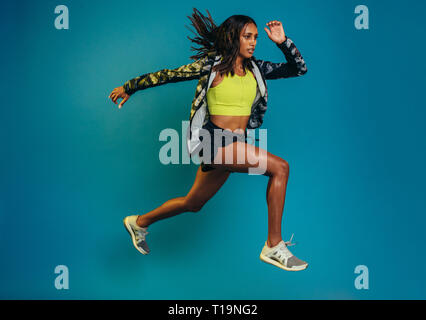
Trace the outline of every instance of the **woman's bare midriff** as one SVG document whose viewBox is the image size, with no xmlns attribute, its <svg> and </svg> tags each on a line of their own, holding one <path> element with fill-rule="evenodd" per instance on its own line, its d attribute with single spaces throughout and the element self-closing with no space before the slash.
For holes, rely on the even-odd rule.
<svg viewBox="0 0 426 320">
<path fill-rule="evenodd" d="M 233 131 L 236 133 L 243 133 L 247 125 L 250 116 L 238 116 L 216 115 L 210 115 L 210 120 L 219 127 Z M 211 85 L 211 89 L 212 88 L 220 84 L 223 80 L 223 76 L 221 76 L 219 72 L 217 74 Z M 238 76 L 243 76 L 246 74 L 239 72 L 235 72 Z"/>
<path fill-rule="evenodd" d="M 210 120 L 216 125 L 224 129 L 227 129 L 232 131 L 236 133 L 243 133 L 247 125 L 250 116 L 234 116 L 214 115 L 210 115 Z"/>
</svg>

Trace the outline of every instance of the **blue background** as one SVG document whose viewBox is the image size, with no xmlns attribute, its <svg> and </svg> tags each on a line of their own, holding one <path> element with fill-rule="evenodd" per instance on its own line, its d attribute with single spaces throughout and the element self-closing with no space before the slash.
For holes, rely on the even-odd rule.
<svg viewBox="0 0 426 320">
<path fill-rule="evenodd" d="M 425 177 L 425 69 L 424 15 L 426 4 L 422 1 L 294 1 L 272 0 L 261 4 L 256 1 L 135 1 L 23 1 L 2 3 L 2 82 L 1 135 L 2 139 L 0 217 L 0 299 L 425 299 Z M 218 25 L 232 14 L 247 14 L 256 20 L 260 34 L 255 55 L 259 59 L 281 62 L 285 59 L 262 28 L 270 20 L 281 20 L 287 35 L 293 40 L 307 63 L 308 73 L 303 77 L 270 81 L 268 108 L 262 128 L 268 130 L 268 150 L 290 163 L 290 177 L 284 211 L 283 234 L 285 241 L 295 232 L 293 253 L 311 264 L 304 272 L 287 272 L 260 261 L 259 255 L 267 235 L 266 177 L 235 173 L 199 213 L 188 213 L 158 222 L 150 227 L 149 243 L 152 253 L 145 257 L 135 250 L 122 224 L 123 216 L 150 211 L 169 199 L 186 195 L 194 181 L 197 164 L 162 165 L 157 156 L 164 142 L 158 140 L 161 129 L 172 128 L 180 133 L 181 121 L 187 120 L 197 81 L 180 82 L 137 92 L 120 110 L 107 98 L 112 89 L 141 74 L 190 63 L 189 18 L 194 6 L 204 13 L 209 10 Z M 370 11 L 370 30 L 356 30 L 354 7 L 366 4 Z M 69 8 L 70 30 L 56 30 L 54 7 L 62 3 Z M 366 265 L 369 270 L 369 290 L 357 290 L 354 285 L 356 265 Z M 55 290 L 56 265 L 66 265 L 69 269 L 69 290 Z"/>
</svg>

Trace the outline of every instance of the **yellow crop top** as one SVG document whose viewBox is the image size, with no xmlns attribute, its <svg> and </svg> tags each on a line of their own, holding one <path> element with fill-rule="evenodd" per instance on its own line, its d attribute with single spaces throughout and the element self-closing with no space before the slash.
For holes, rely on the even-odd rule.
<svg viewBox="0 0 426 320">
<path fill-rule="evenodd" d="M 245 76 L 238 76 L 235 72 L 233 77 L 229 74 L 224 76 L 223 80 L 216 86 L 212 88 L 210 87 L 207 93 L 207 102 L 210 115 L 250 116 L 251 112 L 251 107 L 256 95 L 256 90 L 257 82 L 252 73 L 247 68 Z"/>
</svg>

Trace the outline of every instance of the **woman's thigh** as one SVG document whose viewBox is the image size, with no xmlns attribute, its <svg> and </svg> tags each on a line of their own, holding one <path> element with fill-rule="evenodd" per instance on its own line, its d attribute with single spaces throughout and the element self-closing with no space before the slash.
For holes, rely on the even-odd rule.
<svg viewBox="0 0 426 320">
<path fill-rule="evenodd" d="M 213 197 L 216 193 L 222 186 L 228 178 L 231 172 L 228 171 L 224 168 L 218 168 L 205 172 L 201 171 L 201 166 L 199 166 L 195 179 L 194 183 L 187 195 L 186 198 L 187 205 L 192 207 L 199 208 L 205 204 L 209 199 Z"/>
<path fill-rule="evenodd" d="M 283 159 L 265 150 L 254 145 L 239 141 L 237 141 L 226 146 L 218 148 L 218 151 L 215 158 L 212 163 L 211 166 L 217 169 L 226 169 L 234 172 L 251 173 L 260 174 L 268 176 L 272 176 L 276 172 L 282 171 L 284 167 L 288 167 L 288 163 Z"/>
</svg>

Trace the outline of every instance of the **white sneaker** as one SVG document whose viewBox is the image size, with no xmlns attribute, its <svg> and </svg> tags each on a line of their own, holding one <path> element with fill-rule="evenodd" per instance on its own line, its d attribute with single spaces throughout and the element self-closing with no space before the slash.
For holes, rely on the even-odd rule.
<svg viewBox="0 0 426 320">
<path fill-rule="evenodd" d="M 143 228 L 137 225 L 136 221 L 138 217 L 138 215 L 131 215 L 133 216 L 128 216 L 124 218 L 123 222 L 126 229 L 129 233 L 132 239 L 133 244 L 138 251 L 145 255 L 149 254 L 150 250 L 147 244 L 145 239 L 147 234 L 148 234 L 147 229 L 148 227 Z"/>
<path fill-rule="evenodd" d="M 306 269 L 308 265 L 308 263 L 297 258 L 288 250 L 287 246 L 293 245 L 295 244 L 291 244 L 291 239 L 287 243 L 282 240 L 274 247 L 269 247 L 266 241 L 260 255 L 260 259 L 265 262 L 276 266 L 282 269 L 289 271 L 300 271 Z"/>
</svg>

